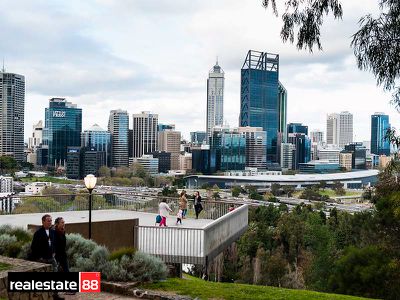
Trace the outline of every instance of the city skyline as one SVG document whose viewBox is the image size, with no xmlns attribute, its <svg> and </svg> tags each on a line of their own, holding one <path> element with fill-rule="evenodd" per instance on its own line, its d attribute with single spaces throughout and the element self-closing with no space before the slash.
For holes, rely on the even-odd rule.
<svg viewBox="0 0 400 300">
<path fill-rule="evenodd" d="M 338 111 L 350 111 L 354 116 L 354 141 L 369 140 L 370 116 L 376 111 L 382 111 L 389 115 L 393 126 L 399 128 L 398 113 L 389 103 L 390 95 L 382 93 L 371 74 L 357 70 L 356 63 L 349 45 L 351 34 L 355 31 L 356 21 L 366 12 L 375 12 L 376 4 L 358 0 L 343 4 L 345 12 L 342 22 L 327 20 L 322 28 L 324 52 L 298 52 L 295 46 L 282 43 L 279 36 L 280 21 L 261 7 L 261 3 L 219 2 L 195 1 L 191 3 L 177 2 L 167 5 L 161 3 L 155 4 L 139 1 L 122 5 L 116 2 L 98 3 L 84 3 L 73 2 L 59 4 L 3 1 L 0 5 L 2 9 L 0 24 L 9 30 L 1 32 L 1 37 L 11 42 L 0 45 L 0 51 L 5 60 L 6 71 L 23 75 L 27 78 L 26 93 L 26 111 L 30 112 L 25 119 L 25 141 L 30 134 L 31 126 L 44 118 L 43 112 L 49 98 L 65 97 L 83 109 L 83 130 L 97 123 L 103 128 L 107 127 L 108 114 L 111 109 L 126 109 L 130 115 L 144 110 L 159 114 L 161 123 L 174 123 L 188 140 L 190 131 L 204 131 L 206 122 L 206 79 L 210 64 L 214 65 L 216 54 L 225 72 L 224 118 L 231 127 L 237 126 L 240 107 L 240 68 L 244 56 L 250 48 L 280 54 L 280 79 L 288 91 L 288 122 L 300 122 L 309 126 L 309 130 L 324 129 L 326 114 Z M 110 19 L 107 25 L 102 22 L 106 14 Z M 181 60 L 189 55 L 197 59 Z M 231 19 L 241 20 L 233 25 Z M 183 63 L 185 68 L 176 68 Z"/>
</svg>

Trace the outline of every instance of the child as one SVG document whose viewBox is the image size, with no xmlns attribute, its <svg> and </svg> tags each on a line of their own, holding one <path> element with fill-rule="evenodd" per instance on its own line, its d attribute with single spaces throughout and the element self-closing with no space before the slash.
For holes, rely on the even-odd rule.
<svg viewBox="0 0 400 300">
<path fill-rule="evenodd" d="M 179 222 L 182 226 L 182 224 L 183 210 L 181 209 L 180 208 L 177 214 L 177 219 L 176 224 L 177 226 Z"/>
</svg>

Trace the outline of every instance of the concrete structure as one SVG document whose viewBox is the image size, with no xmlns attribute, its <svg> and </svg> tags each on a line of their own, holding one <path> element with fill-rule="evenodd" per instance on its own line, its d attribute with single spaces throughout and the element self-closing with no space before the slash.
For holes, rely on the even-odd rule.
<svg viewBox="0 0 400 300">
<path fill-rule="evenodd" d="M 0 193 L 11 193 L 14 191 L 13 188 L 13 177 L 0 176 Z"/>
<path fill-rule="evenodd" d="M 21 75 L 12 73 L 6 73 L 3 66 L 3 68 L 0 72 L 0 156 L 10 156 L 14 158 L 19 162 L 25 161 L 24 152 L 24 116 L 25 94 L 25 77 Z"/>
<path fill-rule="evenodd" d="M 255 168 L 259 168 L 264 169 L 267 167 L 266 156 L 266 149 L 267 141 L 266 132 L 260 127 L 252 127 L 246 126 L 248 127 L 239 127 L 238 132 L 244 136 L 246 140 L 246 146 L 245 150 L 246 160 L 246 167 Z"/>
<path fill-rule="evenodd" d="M 223 126 L 223 113 L 224 91 L 224 72 L 220 66 L 219 66 L 217 61 L 213 68 L 209 72 L 209 77 L 207 80 L 207 118 L 206 131 L 208 136 L 211 136 L 212 130 L 215 126 Z"/>
<path fill-rule="evenodd" d="M 281 185 L 292 185 L 300 188 L 315 185 L 322 181 L 326 181 L 329 185 L 335 182 L 339 182 L 343 183 L 345 188 L 361 188 L 364 186 L 374 185 L 377 181 L 378 170 L 365 170 L 363 171 L 348 172 L 342 173 L 318 174 L 275 175 L 253 176 L 222 176 L 200 175 L 192 175 L 185 177 L 187 188 L 193 189 L 197 189 L 205 184 L 209 184 L 212 186 L 215 184 L 221 188 L 228 188 L 239 185 L 241 186 L 252 185 L 265 188 L 270 188 L 273 183 L 277 183 Z"/>
<path fill-rule="evenodd" d="M 25 186 L 25 193 L 36 194 L 38 194 L 42 192 L 45 188 L 50 187 L 51 187 L 51 182 L 33 182 Z"/>
<path fill-rule="evenodd" d="M 169 152 L 171 155 L 170 160 L 170 164 L 171 164 L 170 168 L 174 170 L 178 170 L 180 167 L 179 158 L 180 154 L 181 132 L 168 129 L 163 131 L 158 132 L 158 150 L 161 151 Z"/>
<path fill-rule="evenodd" d="M 154 158 L 158 158 L 158 173 L 168 173 L 169 170 L 171 170 L 171 153 L 163 151 L 156 151 L 152 153 L 152 154 Z M 179 162 L 179 158 L 178 156 L 178 160 Z"/>
<path fill-rule="evenodd" d="M 339 154 L 339 161 L 340 167 L 346 169 L 344 170 L 351 171 L 352 169 L 352 153 L 343 152 Z"/>
<path fill-rule="evenodd" d="M 282 171 L 261 170 L 259 170 L 256 168 L 247 168 L 244 170 L 228 171 L 224 172 L 224 176 L 250 176 L 269 175 L 282 175 Z"/>
<path fill-rule="evenodd" d="M 179 170 L 191 170 L 192 168 L 192 154 L 187 152 L 183 152 L 185 153 L 181 154 L 179 158 L 180 162 L 180 166 Z"/>
<path fill-rule="evenodd" d="M 43 122 L 41 119 L 38 123 L 33 125 L 33 130 L 32 135 L 28 140 L 28 149 L 27 162 L 34 164 L 36 167 L 37 163 L 37 156 L 36 152 L 43 140 Z"/>
<path fill-rule="evenodd" d="M 318 148 L 318 150 L 317 154 L 318 160 L 322 160 L 332 162 L 330 163 L 335 163 L 339 164 L 339 158 L 341 150 L 341 149 L 334 147 L 326 147 L 322 148 Z"/>
<path fill-rule="evenodd" d="M 157 174 L 158 172 L 159 164 L 159 160 L 158 158 L 154 158 L 153 155 L 142 155 L 142 157 L 138 158 L 134 158 L 134 162 L 137 163 L 138 163 L 143 166 L 144 169 L 148 174 L 153 175 Z"/>
<path fill-rule="evenodd" d="M 293 161 L 295 153 L 296 148 L 294 144 L 290 143 L 282 143 L 281 146 L 280 164 L 282 169 L 291 170 L 293 167 Z"/>
<path fill-rule="evenodd" d="M 129 116 L 126 110 L 111 110 L 108 123 L 108 130 L 111 134 L 111 167 L 117 167 L 128 166 L 128 147 L 129 125 Z"/>
<path fill-rule="evenodd" d="M 139 114 L 133 114 L 133 157 L 136 158 L 142 157 L 142 155 L 151 153 L 158 150 L 158 144 L 157 146 L 158 138 L 157 134 L 158 120 L 158 114 L 153 114 L 147 111 L 144 111 Z"/>
<path fill-rule="evenodd" d="M 317 129 L 310 132 L 310 138 L 312 142 L 313 143 L 322 144 L 324 141 L 324 135 L 323 131 L 321 131 Z"/>
<path fill-rule="evenodd" d="M 342 148 L 346 145 L 353 142 L 353 115 L 346 111 L 345 112 L 329 114 L 327 116 L 327 144 L 330 144 L 338 146 Z"/>
</svg>

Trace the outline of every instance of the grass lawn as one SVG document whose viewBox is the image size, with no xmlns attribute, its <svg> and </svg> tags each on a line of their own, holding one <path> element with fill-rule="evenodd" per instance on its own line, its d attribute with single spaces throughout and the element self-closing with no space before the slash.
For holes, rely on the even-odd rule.
<svg viewBox="0 0 400 300">
<path fill-rule="evenodd" d="M 329 189 L 326 189 L 322 190 L 321 188 L 320 193 L 322 195 L 326 195 L 332 198 L 337 197 L 338 197 L 333 190 Z M 357 196 L 362 194 L 362 191 L 352 191 L 346 190 L 346 194 L 343 196 Z"/>
<path fill-rule="evenodd" d="M 44 177 L 34 177 L 28 178 L 30 177 L 21 178 L 21 181 L 24 182 L 48 182 L 64 184 L 73 184 L 77 182 L 75 181 L 59 178 L 47 176 Z"/>
<path fill-rule="evenodd" d="M 218 283 L 206 281 L 188 275 L 184 275 L 184 279 L 171 278 L 166 281 L 162 282 L 142 285 L 142 288 L 147 289 L 159 290 L 173 292 L 177 294 L 190 296 L 194 298 L 197 297 L 200 299 L 247 299 L 251 300 L 262 299 L 275 299 L 282 300 L 286 299 L 301 300 L 315 299 L 322 300 L 346 300 L 367 299 L 358 297 L 324 293 L 302 290 L 296 290 L 254 285 L 226 283 Z"/>
<path fill-rule="evenodd" d="M 0 262 L 0 271 L 3 271 L 8 270 L 12 268 L 12 265 L 11 265 L 4 263 Z"/>
</svg>

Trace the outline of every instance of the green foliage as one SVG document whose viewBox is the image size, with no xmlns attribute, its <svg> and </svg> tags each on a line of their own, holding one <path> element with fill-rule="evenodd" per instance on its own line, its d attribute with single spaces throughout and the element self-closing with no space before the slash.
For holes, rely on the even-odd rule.
<svg viewBox="0 0 400 300">
<path fill-rule="evenodd" d="M 391 279 L 393 276 L 392 271 L 390 266 L 391 262 L 390 258 L 376 246 L 369 246 L 361 249 L 354 247 L 350 247 L 346 250 L 344 255 L 337 261 L 332 275 L 330 276 L 329 281 L 332 291 L 340 293 L 358 295 L 368 297 L 381 297 L 388 298 L 388 296 L 395 296 L 387 294 L 392 288 L 387 284 L 392 282 Z M 400 295 L 397 290 L 397 296 Z"/>
<path fill-rule="evenodd" d="M 110 261 L 115 260 L 121 260 L 122 256 L 124 256 L 124 255 L 129 257 L 133 257 L 136 252 L 136 249 L 134 248 L 125 247 L 114 251 L 110 254 L 109 259 Z"/>
<path fill-rule="evenodd" d="M 325 294 L 312 291 L 277 288 L 266 286 L 257 286 L 245 284 L 217 283 L 203 280 L 186 275 L 184 279 L 176 278 L 170 278 L 162 282 L 147 284 L 143 284 L 140 288 L 153 290 L 156 289 L 162 291 L 170 291 L 179 295 L 187 295 L 193 298 L 204 299 L 237 299 L 260 300 L 284 299 L 307 300 L 350 300 L 363 299 L 356 297 L 333 294 Z"/>
<path fill-rule="evenodd" d="M 275 196 L 280 196 L 282 193 L 281 189 L 281 185 L 276 183 L 273 183 L 271 186 L 271 193 Z"/>
<path fill-rule="evenodd" d="M 292 196 L 295 191 L 295 187 L 293 186 L 287 185 L 283 185 L 282 187 L 284 194 L 286 194 L 287 197 L 292 197 Z"/>
<path fill-rule="evenodd" d="M 233 186 L 231 190 L 232 197 L 238 197 L 240 195 L 241 189 L 239 186 Z"/>
<path fill-rule="evenodd" d="M 213 191 L 213 196 L 212 196 L 214 200 L 217 200 L 221 198 L 219 193 L 220 192 L 216 191 L 214 193 Z"/>
<path fill-rule="evenodd" d="M 31 238 L 32 240 L 32 235 L 30 232 L 18 227 L 14 227 L 7 225 L 2 225 L 0 228 L 0 255 L 11 257 L 19 257 L 26 258 L 22 255 L 23 250 L 25 250 L 26 246 L 30 246 Z"/>
<path fill-rule="evenodd" d="M 256 191 L 251 191 L 253 192 L 249 193 L 249 199 L 260 200 L 264 200 L 263 196 L 261 195 Z"/>
<path fill-rule="evenodd" d="M 344 196 L 346 193 L 346 192 L 343 187 L 344 186 L 343 184 L 339 182 L 335 182 L 332 186 L 332 190 L 334 191 L 336 195 L 340 196 Z"/>
<path fill-rule="evenodd" d="M 299 197 L 301 199 L 314 200 L 321 201 L 325 201 L 329 199 L 329 196 L 325 195 L 322 195 L 319 191 L 318 187 L 306 187 L 305 190 L 303 190 Z"/>
<path fill-rule="evenodd" d="M 164 187 L 161 193 L 163 196 L 170 197 L 179 197 L 179 195 L 176 187 L 174 186 L 170 186 L 172 187 Z"/>
<path fill-rule="evenodd" d="M 111 176 L 111 172 L 110 168 L 109 168 L 106 166 L 101 166 L 98 171 L 98 176 L 101 177 L 109 177 Z"/>
<path fill-rule="evenodd" d="M 24 198 L 22 201 L 15 210 L 14 213 L 28 213 L 45 212 L 50 212 L 59 211 L 63 210 L 61 204 L 57 201 L 50 197 L 35 197 L 31 198 Z"/>
<path fill-rule="evenodd" d="M 9 156 L 0 156 L 0 168 L 1 174 L 12 172 L 17 168 L 17 162 L 13 157 Z"/>
<path fill-rule="evenodd" d="M 96 271 L 101 272 L 103 278 L 112 281 L 154 281 L 164 279 L 167 274 L 167 269 L 164 263 L 159 259 L 140 252 L 131 253 L 134 251 L 126 249 L 117 251 L 111 256 L 107 248 L 97 245 L 94 241 L 85 239 L 80 234 L 67 234 L 67 256 L 72 271 Z M 119 257 L 120 253 L 123 256 Z"/>
</svg>

